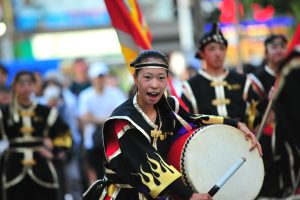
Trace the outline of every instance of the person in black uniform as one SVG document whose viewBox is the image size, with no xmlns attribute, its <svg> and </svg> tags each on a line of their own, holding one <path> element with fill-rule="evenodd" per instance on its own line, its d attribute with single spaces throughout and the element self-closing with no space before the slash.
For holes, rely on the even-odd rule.
<svg viewBox="0 0 300 200">
<path fill-rule="evenodd" d="M 198 44 L 198 50 L 196 53 L 196 57 L 203 60 L 203 67 L 196 76 L 183 83 L 183 88 L 182 99 L 189 109 L 189 111 L 195 114 L 202 113 L 227 117 L 239 120 L 243 120 L 245 115 L 246 104 L 243 99 L 242 95 L 244 86 L 246 79 L 244 75 L 239 74 L 232 70 L 228 70 L 224 68 L 224 62 L 228 43 L 219 28 L 217 23 L 213 23 L 211 31 L 207 32 L 200 37 Z"/>
<path fill-rule="evenodd" d="M 265 169 L 265 177 L 263 186 L 259 196 L 274 197 L 280 197 L 280 180 L 276 163 L 273 150 L 275 148 L 272 144 L 272 140 L 275 124 L 275 117 L 273 109 L 268 113 L 268 117 L 266 121 L 267 122 L 262 122 L 263 117 L 269 102 L 268 95 L 270 90 L 274 84 L 279 70 L 279 66 L 286 56 L 287 48 L 287 40 L 285 36 L 281 35 L 271 35 L 264 41 L 265 51 L 265 65 L 259 68 L 256 72 L 248 75 L 244 91 L 244 97 L 247 102 L 248 107 L 247 112 L 247 126 L 256 132 L 263 149 L 264 153 L 263 157 Z M 260 127 L 262 123 L 263 123 L 264 128 Z"/>
<path fill-rule="evenodd" d="M 274 98 L 275 104 L 276 128 L 275 132 L 276 138 L 276 147 L 274 156 L 278 158 L 277 167 L 280 172 L 280 176 L 282 179 L 282 187 L 280 187 L 280 198 L 285 198 L 292 195 L 299 194 L 300 172 L 300 132 L 299 116 L 300 110 L 300 93 L 299 95 L 300 87 L 300 38 L 298 34 L 298 44 L 288 56 L 283 63 L 283 68 L 280 74 L 278 84 L 277 91 Z"/>
<path fill-rule="evenodd" d="M 50 200 L 54 200 L 58 199 L 60 185 L 58 172 L 53 161 L 65 151 L 71 148 L 72 140 L 69 128 L 58 116 L 57 110 L 46 107 L 39 104 L 31 99 L 35 86 L 35 79 L 33 73 L 26 71 L 22 71 L 17 73 L 12 86 L 13 90 L 13 99 L 11 103 L 0 110 L 0 139 L 9 141 L 9 147 L 3 154 L 1 158 L 1 195 L 3 200 L 29 199 L 34 200 L 45 199 Z"/>
<path fill-rule="evenodd" d="M 131 64 L 135 69 L 134 80 L 137 90 L 135 95 L 116 108 L 109 119 L 105 122 L 103 127 L 105 155 L 107 161 L 106 166 L 106 177 L 109 183 L 105 188 L 100 195 L 102 199 L 129 199 L 133 200 L 138 199 L 164 199 L 170 192 L 183 199 L 199 200 L 206 199 L 213 199 L 207 194 L 201 194 L 195 193 L 188 187 L 183 184 L 180 179 L 181 175 L 175 168 L 166 161 L 167 154 L 173 139 L 187 132 L 188 130 L 208 124 L 217 123 L 222 123 L 237 127 L 244 132 L 246 137 L 252 139 L 252 144 L 250 149 L 257 147 L 261 153 L 260 145 L 251 131 L 242 123 L 235 120 L 217 116 L 203 115 L 193 115 L 185 111 L 179 104 L 177 99 L 173 97 L 165 97 L 165 91 L 167 86 L 168 70 L 168 61 L 164 54 L 156 50 L 146 50 L 141 52 Z"/>
<path fill-rule="evenodd" d="M 264 43 L 265 49 L 265 65 L 256 70 L 255 72 L 248 75 L 244 91 L 244 99 L 248 102 L 249 106 L 247 113 L 247 123 L 249 127 L 254 129 L 258 126 L 262 119 L 263 114 L 266 109 L 268 102 L 268 95 L 271 88 L 274 84 L 278 73 L 278 69 L 280 64 L 285 57 L 287 49 L 287 40 L 285 36 L 281 35 L 271 35 L 267 37 Z"/>
</svg>

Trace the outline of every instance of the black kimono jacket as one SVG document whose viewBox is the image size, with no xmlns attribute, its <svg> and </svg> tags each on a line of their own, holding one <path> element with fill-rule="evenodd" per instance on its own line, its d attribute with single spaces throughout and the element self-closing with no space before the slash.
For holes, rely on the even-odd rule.
<svg viewBox="0 0 300 200">
<path fill-rule="evenodd" d="M 178 100 L 173 97 L 163 97 L 156 106 L 158 112 L 158 116 L 155 124 L 151 122 L 147 116 L 142 111 L 137 104 L 135 96 L 121 105 L 113 112 L 111 117 L 105 122 L 103 130 L 104 136 L 104 148 L 107 161 L 106 170 L 106 175 L 112 183 L 103 192 L 100 199 L 113 197 L 117 199 L 163 199 L 170 192 L 184 199 L 189 199 L 192 194 L 192 190 L 181 182 L 181 174 L 171 165 L 169 165 L 166 159 L 170 147 L 174 140 L 182 134 L 186 133 L 188 129 L 199 127 L 206 124 L 217 123 L 225 123 L 236 126 L 236 121 L 215 116 L 193 116 L 185 111 L 178 103 Z"/>
</svg>

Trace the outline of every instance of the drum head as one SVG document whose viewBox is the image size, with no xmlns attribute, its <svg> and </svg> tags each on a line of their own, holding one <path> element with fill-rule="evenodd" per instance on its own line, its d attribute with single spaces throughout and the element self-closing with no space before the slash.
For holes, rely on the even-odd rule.
<svg viewBox="0 0 300 200">
<path fill-rule="evenodd" d="M 214 200 L 232 200 L 236 199 L 253 200 L 258 194 L 262 186 L 264 175 L 264 170 L 263 161 L 259 153 L 257 148 L 249 152 L 249 148 L 251 145 L 251 140 L 246 141 L 244 134 L 239 130 L 233 127 L 226 125 L 212 125 L 197 130 L 185 143 L 184 150 L 181 156 L 181 169 L 186 183 L 192 187 L 196 191 L 200 193 L 207 193 L 220 179 L 241 157 L 245 157 L 246 161 L 237 171 L 221 188 L 214 196 Z"/>
</svg>

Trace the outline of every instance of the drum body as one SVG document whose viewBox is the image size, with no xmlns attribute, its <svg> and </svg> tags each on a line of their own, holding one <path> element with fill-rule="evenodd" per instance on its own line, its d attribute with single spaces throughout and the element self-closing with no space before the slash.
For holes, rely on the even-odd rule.
<svg viewBox="0 0 300 200">
<path fill-rule="evenodd" d="M 264 172 L 264 168 L 263 161 L 259 153 L 257 148 L 249 152 L 249 148 L 251 145 L 251 140 L 246 141 L 244 133 L 236 128 L 227 125 L 219 124 L 217 125 L 212 125 L 193 130 L 177 139 L 172 145 L 168 155 L 168 162 L 174 166 L 178 170 L 183 174 L 182 178 L 183 182 L 195 191 L 199 193 L 207 193 L 219 180 L 241 157 L 245 157 L 246 161 L 238 170 L 223 186 L 214 196 L 214 200 L 235 200 L 233 199 L 253 200 L 258 194 L 263 184 Z"/>
</svg>

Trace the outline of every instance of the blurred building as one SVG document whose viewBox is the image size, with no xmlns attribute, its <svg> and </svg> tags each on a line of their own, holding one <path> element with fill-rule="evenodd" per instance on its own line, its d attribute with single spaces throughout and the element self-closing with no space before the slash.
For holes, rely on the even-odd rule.
<svg viewBox="0 0 300 200">
<path fill-rule="evenodd" d="M 5 23 L 0 23 L 0 55 L 2 61 L 31 60 L 35 62 L 43 61 L 73 59 L 79 57 L 84 57 L 94 59 L 100 59 L 106 62 L 110 65 L 120 66 L 124 63 L 116 33 L 110 24 L 110 19 L 103 0 L 87 0 L 81 1 L 59 0 L 0 0 L 0 20 Z M 177 50 L 190 54 L 194 52 L 197 39 L 209 25 L 205 25 L 205 22 L 223 0 L 162 0 L 158 1 L 148 0 L 137 0 L 150 27 L 153 38 L 153 48 L 161 50 L 167 54 Z M 280 18 L 262 23 L 260 22 L 248 21 L 242 22 L 238 32 L 235 25 L 226 25 L 222 26 L 224 33 L 229 41 L 228 57 L 226 61 L 226 65 L 231 66 L 236 66 L 240 59 L 244 62 L 258 62 L 262 57 L 262 42 L 266 36 L 271 32 L 282 33 L 286 34 L 289 27 L 293 24 L 293 20 L 289 18 Z"/>
</svg>

